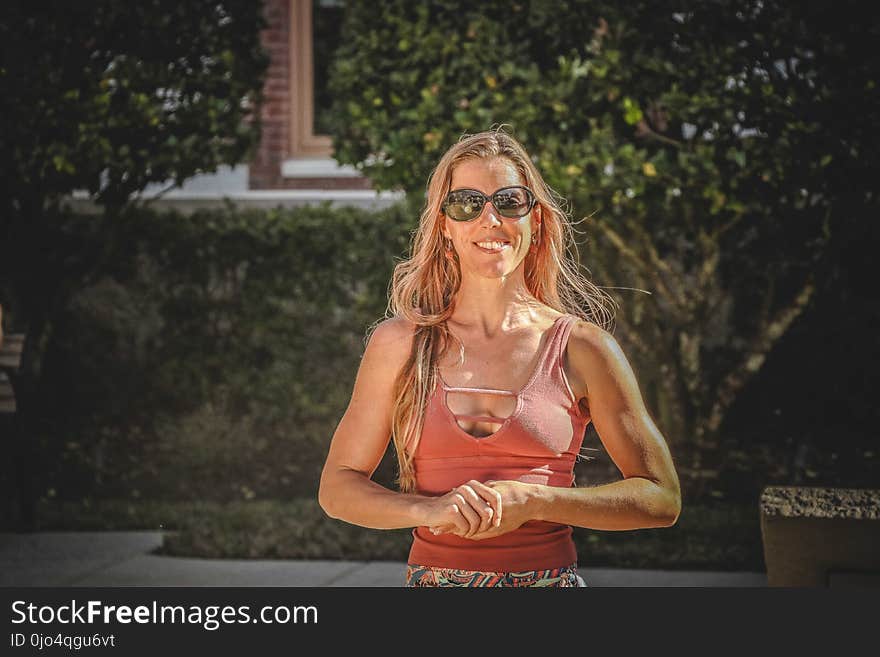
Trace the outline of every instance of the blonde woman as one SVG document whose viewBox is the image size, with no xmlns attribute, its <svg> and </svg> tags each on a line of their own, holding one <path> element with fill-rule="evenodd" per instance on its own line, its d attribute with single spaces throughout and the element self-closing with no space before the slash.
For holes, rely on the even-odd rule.
<svg viewBox="0 0 880 657">
<path fill-rule="evenodd" d="M 375 327 L 366 346 L 349 405 L 335 431 L 320 481 L 319 502 L 328 516 L 361 526 L 379 529 L 414 528 L 405 582 L 407 586 L 580 586 L 572 526 L 606 531 L 671 526 L 680 515 L 680 485 L 666 441 L 647 411 L 631 367 L 610 332 L 611 299 L 581 276 L 570 254 L 572 226 L 522 146 L 501 129 L 462 137 L 441 159 L 429 180 L 426 204 L 413 240 L 411 257 L 395 267 L 389 309 L 392 316 Z M 624 478 L 594 487 L 573 487 L 573 467 L 590 421 Z M 392 438 L 399 461 L 399 491 L 389 490 L 370 479 Z"/>
</svg>

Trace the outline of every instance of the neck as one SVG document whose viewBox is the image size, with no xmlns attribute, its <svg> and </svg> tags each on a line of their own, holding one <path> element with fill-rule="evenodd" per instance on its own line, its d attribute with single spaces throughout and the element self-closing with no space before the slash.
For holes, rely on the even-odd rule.
<svg viewBox="0 0 880 657">
<path fill-rule="evenodd" d="M 480 333 L 489 339 L 499 333 L 505 333 L 523 326 L 534 324 L 538 319 L 538 310 L 541 305 L 528 290 L 522 275 L 522 269 L 518 268 L 510 276 L 494 279 L 479 277 L 464 277 L 455 298 L 454 310 L 450 319 L 454 323 Z"/>
</svg>

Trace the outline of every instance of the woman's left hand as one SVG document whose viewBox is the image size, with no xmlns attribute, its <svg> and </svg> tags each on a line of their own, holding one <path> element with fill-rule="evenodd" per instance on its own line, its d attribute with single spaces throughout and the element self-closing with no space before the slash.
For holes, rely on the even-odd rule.
<svg viewBox="0 0 880 657">
<path fill-rule="evenodd" d="M 532 518 L 531 511 L 531 502 L 533 498 L 534 486 L 517 481 L 512 480 L 490 481 L 484 483 L 501 494 L 503 513 L 500 527 L 491 526 L 485 530 L 468 537 L 472 540 L 482 540 L 495 537 L 517 529 Z M 440 527 L 432 527 L 430 531 L 434 534 L 452 533 L 459 536 L 463 536 L 462 532 L 454 525 L 450 524 Z"/>
</svg>

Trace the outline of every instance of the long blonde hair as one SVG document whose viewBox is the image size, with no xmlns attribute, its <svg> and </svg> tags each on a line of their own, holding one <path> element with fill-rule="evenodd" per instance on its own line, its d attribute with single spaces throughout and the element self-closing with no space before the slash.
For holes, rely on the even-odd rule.
<svg viewBox="0 0 880 657">
<path fill-rule="evenodd" d="M 500 129 L 464 136 L 443 155 L 428 181 L 426 203 L 411 242 L 411 257 L 397 264 L 392 275 L 387 316 L 403 317 L 416 326 L 410 356 L 394 384 L 395 404 L 392 413 L 392 436 L 398 460 L 398 482 L 401 492 L 413 492 L 415 488 L 414 456 L 422 430 L 425 411 L 437 377 L 437 364 L 454 339 L 446 324 L 454 309 L 454 297 L 460 287 L 461 273 L 457 256 L 446 258 L 441 227 L 441 205 L 450 188 L 453 170 L 463 161 L 475 158 L 505 158 L 515 167 L 526 184 L 534 193 L 541 208 L 542 223 L 541 238 L 537 248 L 526 256 L 524 276 L 527 289 L 540 302 L 561 312 L 573 314 L 609 330 L 613 324 L 615 303 L 610 296 L 580 274 L 572 227 L 558 197 L 547 185 L 522 146 L 511 136 Z"/>
</svg>

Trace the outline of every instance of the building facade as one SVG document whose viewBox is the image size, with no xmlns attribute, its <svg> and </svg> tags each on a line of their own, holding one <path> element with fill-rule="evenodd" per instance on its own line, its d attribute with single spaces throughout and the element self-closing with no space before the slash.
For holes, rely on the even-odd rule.
<svg viewBox="0 0 880 657">
<path fill-rule="evenodd" d="M 264 102 L 261 112 L 262 131 L 260 144 L 253 161 L 233 167 L 221 167 L 216 173 L 194 176 L 181 187 L 168 191 L 166 184 L 151 185 L 140 195 L 157 208 L 170 207 L 183 211 L 222 205 L 228 201 L 248 207 L 285 207 L 329 201 L 334 204 L 377 208 L 386 206 L 401 198 L 400 194 L 373 191 L 369 182 L 352 167 L 338 165 L 332 156 L 331 139 L 324 128 L 331 100 L 327 91 L 327 78 L 330 60 L 339 38 L 344 6 L 343 0 L 263 0 L 267 26 L 262 35 L 263 43 L 270 58 L 264 89 Z M 82 209 L 93 207 L 85 191 L 73 194 L 72 201 Z"/>
</svg>

